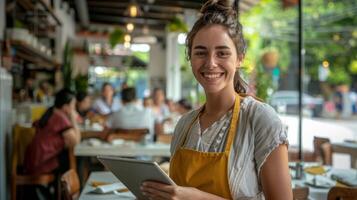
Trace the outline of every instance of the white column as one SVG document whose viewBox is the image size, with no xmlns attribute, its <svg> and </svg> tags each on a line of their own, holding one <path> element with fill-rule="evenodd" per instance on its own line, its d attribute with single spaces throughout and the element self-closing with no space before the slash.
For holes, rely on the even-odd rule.
<svg viewBox="0 0 357 200">
<path fill-rule="evenodd" d="M 165 65 L 166 65 L 165 49 L 164 49 L 162 44 L 161 43 L 158 43 L 150 45 L 150 56 L 148 70 L 148 74 L 150 78 L 150 82 L 149 84 L 151 89 L 158 87 L 165 89 L 166 85 L 166 76 L 165 78 L 166 73 L 166 69 Z"/>
<path fill-rule="evenodd" d="M 166 94 L 167 98 L 169 98 L 175 100 L 175 101 L 180 99 L 181 97 L 181 73 L 180 69 L 179 56 L 178 43 L 177 41 L 178 37 L 178 33 L 168 33 L 167 35 L 167 39 L 166 46 L 167 44 L 166 53 L 166 76 L 167 80 L 166 89 Z"/>
</svg>

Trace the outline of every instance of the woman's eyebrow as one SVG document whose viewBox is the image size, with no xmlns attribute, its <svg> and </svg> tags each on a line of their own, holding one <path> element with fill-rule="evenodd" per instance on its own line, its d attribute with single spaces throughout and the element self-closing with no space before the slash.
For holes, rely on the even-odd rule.
<svg viewBox="0 0 357 200">
<path fill-rule="evenodd" d="M 206 47 L 201 45 L 198 45 L 193 48 L 195 49 L 204 49 L 202 50 L 208 49 Z"/>
<path fill-rule="evenodd" d="M 214 48 L 216 49 L 231 49 L 227 46 L 223 45 L 224 46 L 218 46 Z"/>
</svg>

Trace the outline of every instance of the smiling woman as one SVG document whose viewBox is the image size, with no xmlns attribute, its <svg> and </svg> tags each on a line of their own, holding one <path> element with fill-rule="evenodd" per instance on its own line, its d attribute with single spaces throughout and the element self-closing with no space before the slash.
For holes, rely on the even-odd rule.
<svg viewBox="0 0 357 200">
<path fill-rule="evenodd" d="M 245 44 L 242 33 L 242 28 L 237 19 L 237 12 L 232 9 L 231 0 L 209 0 L 202 6 L 200 18 L 196 22 L 187 37 L 187 50 L 193 73 L 197 81 L 203 86 L 206 97 L 206 102 L 204 106 L 182 116 L 175 129 L 171 147 L 170 176 L 177 185 L 173 186 L 152 182 L 143 182 L 142 193 L 152 199 L 252 199 L 257 200 L 264 199 L 285 200 L 292 199 L 292 194 L 287 155 L 287 139 L 286 130 L 274 110 L 268 105 L 246 95 L 246 85 L 239 75 L 239 69 L 245 53 Z"/>
</svg>

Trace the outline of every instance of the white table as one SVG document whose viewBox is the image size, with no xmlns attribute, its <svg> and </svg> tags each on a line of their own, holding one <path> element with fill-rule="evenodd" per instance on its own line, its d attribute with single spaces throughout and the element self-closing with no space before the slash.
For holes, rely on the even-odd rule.
<svg viewBox="0 0 357 200">
<path fill-rule="evenodd" d="M 293 179 L 292 182 L 292 186 L 293 188 L 298 187 L 309 187 L 309 198 L 312 200 L 326 200 L 327 198 L 328 193 L 331 188 L 323 188 L 311 186 L 308 185 L 304 182 L 308 179 L 312 179 L 313 177 L 313 175 L 305 173 L 305 178 L 300 180 Z M 327 177 L 330 177 L 331 175 L 332 174 L 340 172 L 341 173 L 347 173 L 353 175 L 351 176 L 355 176 L 357 172 L 356 170 L 352 169 L 336 169 L 332 168 L 328 173 L 327 171 Z"/>
<path fill-rule="evenodd" d="M 147 144 L 145 145 L 137 143 L 126 143 L 118 145 L 114 145 L 109 143 L 102 143 L 95 145 L 91 145 L 85 142 L 81 142 L 81 143 L 75 146 L 74 152 L 75 156 L 88 156 L 86 157 L 102 155 L 107 156 L 122 156 L 126 157 L 149 156 L 155 156 L 170 157 L 170 145 L 168 144 L 157 143 L 151 144 Z"/>
<path fill-rule="evenodd" d="M 121 182 L 110 172 L 92 172 L 89 177 L 89 178 L 83 188 L 82 192 L 81 192 L 79 200 L 99 200 L 103 199 L 108 200 L 122 200 L 135 199 L 135 198 L 130 192 L 126 192 L 121 195 L 119 194 L 110 193 L 106 194 L 98 194 L 91 192 L 95 188 L 91 186 L 92 181 L 109 182 L 107 183 Z"/>
</svg>

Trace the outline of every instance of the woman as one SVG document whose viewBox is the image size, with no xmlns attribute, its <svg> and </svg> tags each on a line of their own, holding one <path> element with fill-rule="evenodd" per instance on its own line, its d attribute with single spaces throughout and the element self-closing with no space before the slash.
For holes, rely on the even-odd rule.
<svg viewBox="0 0 357 200">
<path fill-rule="evenodd" d="M 94 114 L 91 111 L 91 104 L 92 104 L 91 100 L 91 96 L 90 96 L 85 92 L 78 92 L 76 96 L 76 110 L 79 116 L 77 121 L 81 124 L 90 116 Z"/>
<path fill-rule="evenodd" d="M 101 97 L 97 99 L 94 103 L 93 108 L 95 112 L 103 116 L 107 116 L 114 112 L 118 111 L 120 109 L 121 105 L 121 103 L 119 99 L 114 96 L 115 91 L 114 90 L 113 86 L 109 83 L 107 82 L 102 85 L 101 93 Z"/>
<path fill-rule="evenodd" d="M 75 104 L 76 102 L 74 94 L 68 90 L 65 89 L 60 91 L 56 94 L 54 106 L 48 109 L 39 121 L 35 122 L 36 134 L 30 145 L 27 148 L 24 163 L 26 174 L 40 174 L 62 172 L 68 169 L 68 163 L 62 158 L 66 158 L 65 150 L 79 143 L 81 138 L 79 129 L 76 124 L 76 120 L 77 114 L 75 110 Z"/>
<path fill-rule="evenodd" d="M 142 193 L 152 199 L 261 199 L 288 200 L 292 199 L 291 183 L 288 166 L 286 131 L 273 109 L 266 104 L 257 101 L 253 98 L 245 95 L 238 96 L 238 93 L 246 93 L 245 84 L 239 76 L 239 70 L 245 51 L 245 43 L 243 39 L 241 26 L 237 19 L 237 14 L 227 0 L 209 0 L 201 10 L 202 14 L 187 37 L 187 51 L 195 78 L 203 86 L 206 96 L 206 102 L 203 107 L 186 114 L 181 118 L 176 127 L 171 147 L 170 177 L 174 180 L 177 185 L 172 186 L 154 182 L 144 182 L 142 186 Z"/>
</svg>

